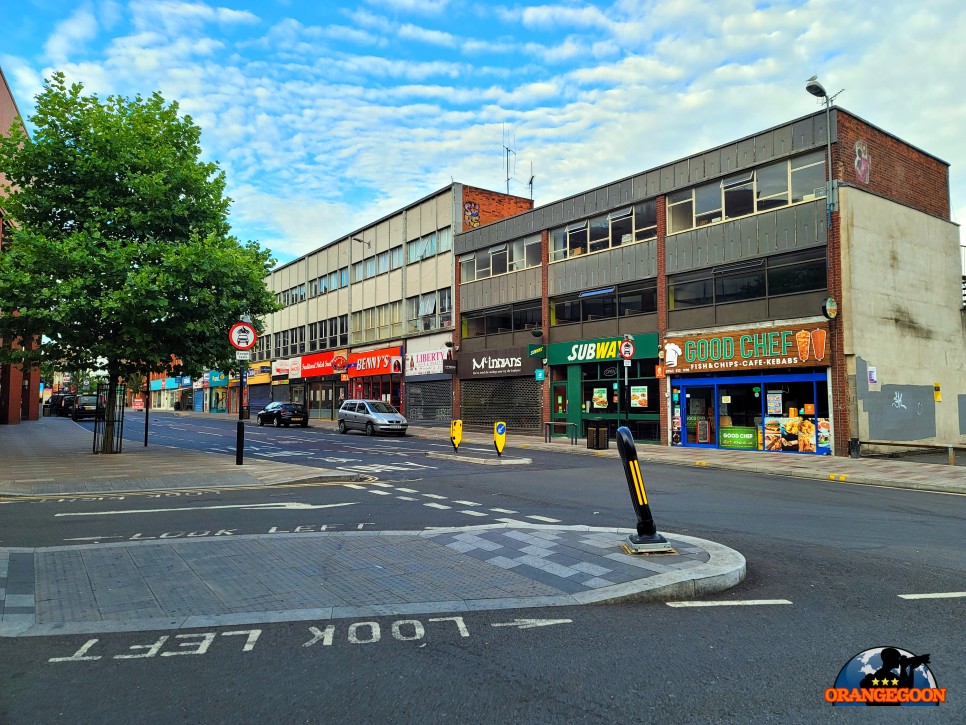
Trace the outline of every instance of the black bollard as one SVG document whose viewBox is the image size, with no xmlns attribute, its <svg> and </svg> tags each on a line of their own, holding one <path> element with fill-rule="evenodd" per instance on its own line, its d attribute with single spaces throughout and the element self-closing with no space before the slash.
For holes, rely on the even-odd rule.
<svg viewBox="0 0 966 725">
<path fill-rule="evenodd" d="M 657 533 L 649 505 L 634 440 L 628 428 L 623 426 L 617 429 L 617 446 L 622 462 L 632 502 L 637 518 L 637 535 L 630 535 L 625 546 L 631 553 L 673 551 L 665 538 Z"/>
<path fill-rule="evenodd" d="M 244 449 L 244 424 L 243 420 L 238 420 L 236 430 L 236 465 L 243 465 Z"/>
</svg>

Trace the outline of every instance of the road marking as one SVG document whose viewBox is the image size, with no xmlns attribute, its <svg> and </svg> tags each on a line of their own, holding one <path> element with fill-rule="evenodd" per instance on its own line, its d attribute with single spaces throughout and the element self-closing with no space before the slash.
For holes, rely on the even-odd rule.
<svg viewBox="0 0 966 725">
<path fill-rule="evenodd" d="M 359 485 L 351 483 L 344 483 L 343 486 L 348 488 L 360 490 L 366 490 L 366 487 Z"/>
<path fill-rule="evenodd" d="M 482 504 L 474 502 L 468 501 L 458 500 L 454 500 L 454 504 L 455 503 L 468 506 L 481 506 Z"/>
<path fill-rule="evenodd" d="M 408 501 L 417 501 L 420 499 L 414 498 L 416 497 L 404 496 L 397 496 L 396 498 L 401 500 Z"/>
<path fill-rule="evenodd" d="M 392 493 L 388 491 L 376 490 L 370 490 L 369 493 L 377 495 L 385 496 L 388 495 L 392 495 Z"/>
<path fill-rule="evenodd" d="M 492 623 L 491 627 L 514 627 L 522 630 L 532 628 L 549 626 L 567 623 L 572 623 L 572 619 L 515 619 L 515 621 L 503 623 Z"/>
<path fill-rule="evenodd" d="M 408 493 L 418 493 L 418 491 L 413 489 L 399 487 L 398 486 L 396 490 L 401 492 Z"/>
<path fill-rule="evenodd" d="M 425 503 L 422 505 L 429 507 L 440 509 L 450 509 L 451 507 L 443 504 L 435 503 L 429 502 L 431 503 Z"/>
<path fill-rule="evenodd" d="M 560 523 L 560 520 L 553 518 L 546 517 L 535 515 L 529 515 L 524 517 L 526 518 L 547 523 Z"/>
<path fill-rule="evenodd" d="M 459 512 L 470 516 L 481 517 L 487 517 L 488 515 L 487 513 L 471 510 L 462 510 Z"/>
<path fill-rule="evenodd" d="M 125 538 L 120 535 L 113 535 L 111 536 L 93 536 L 87 537 L 67 538 L 63 541 L 98 541 L 106 539 Z"/>
<path fill-rule="evenodd" d="M 762 600 L 745 600 L 723 601 L 682 601 L 666 602 L 667 605 L 673 607 L 703 607 L 726 606 L 748 606 L 769 605 L 792 604 L 791 600 L 779 599 L 768 600 L 764 599 Z"/>
<path fill-rule="evenodd" d="M 370 485 L 385 488 L 393 488 L 393 485 L 391 484 L 380 482 L 373 481 Z"/>
<path fill-rule="evenodd" d="M 205 506 L 174 508 L 88 512 L 57 513 L 54 517 L 136 514 L 160 512 L 191 511 L 223 509 L 277 510 L 311 510 L 355 505 L 356 502 L 317 505 L 293 502 L 279 503 L 248 504 Z"/>
<path fill-rule="evenodd" d="M 899 594 L 898 597 L 909 600 L 924 599 L 963 598 L 961 597 L 966 597 L 966 592 L 940 592 L 936 593 L 906 594 Z"/>
<path fill-rule="evenodd" d="M 492 511 L 490 512 L 509 514 L 518 514 L 518 512 L 513 510 L 509 510 L 500 508 L 492 508 L 488 510 Z"/>
<path fill-rule="evenodd" d="M 440 500 L 446 500 L 446 498 L 448 497 L 439 495 L 433 494 L 422 494 L 422 496 L 429 498 Z"/>
</svg>

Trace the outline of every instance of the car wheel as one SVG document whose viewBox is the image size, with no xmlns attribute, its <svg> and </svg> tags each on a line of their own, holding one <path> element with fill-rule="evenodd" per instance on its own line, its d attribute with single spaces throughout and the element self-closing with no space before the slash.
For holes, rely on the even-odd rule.
<svg viewBox="0 0 966 725">
<path fill-rule="evenodd" d="M 346 424 L 344 420 L 339 420 L 338 425 L 339 432 L 344 435 L 347 431 L 347 429 Z"/>
<path fill-rule="evenodd" d="M 273 423 L 274 427 L 278 428 L 281 427 L 282 423 L 280 417 L 276 416 L 274 419 Z"/>
<path fill-rule="evenodd" d="M 371 422 L 367 422 L 366 425 L 365 431 L 367 436 L 372 436 L 376 433 L 375 432 L 374 428 Z"/>
<path fill-rule="evenodd" d="M 260 428 L 264 426 L 264 421 L 262 417 L 260 416 L 256 416 L 256 420 L 257 424 Z"/>
</svg>

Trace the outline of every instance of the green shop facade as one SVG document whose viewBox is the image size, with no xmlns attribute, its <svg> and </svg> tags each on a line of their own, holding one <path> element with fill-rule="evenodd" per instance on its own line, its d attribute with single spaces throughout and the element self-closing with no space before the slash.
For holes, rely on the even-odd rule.
<svg viewBox="0 0 966 725">
<path fill-rule="evenodd" d="M 589 423 L 604 422 L 613 438 L 619 425 L 628 425 L 637 442 L 660 443 L 660 381 L 657 377 L 659 338 L 657 333 L 633 334 L 634 354 L 626 361 L 620 353 L 623 336 L 552 343 L 547 346 L 547 360 L 550 370 L 550 421 L 576 424 L 579 437 L 586 437 Z M 557 426 L 554 433 L 564 436 L 564 426 Z"/>
</svg>

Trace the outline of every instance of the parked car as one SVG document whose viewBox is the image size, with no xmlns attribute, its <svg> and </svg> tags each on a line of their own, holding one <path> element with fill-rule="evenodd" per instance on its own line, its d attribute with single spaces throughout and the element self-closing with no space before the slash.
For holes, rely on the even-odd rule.
<svg viewBox="0 0 966 725">
<path fill-rule="evenodd" d="M 106 404 L 105 397 L 94 394 L 77 396 L 74 402 L 71 415 L 72 420 L 76 421 L 87 418 L 93 418 L 96 420 L 103 420 L 105 416 Z"/>
<path fill-rule="evenodd" d="M 382 401 L 372 400 L 345 400 L 338 412 L 338 426 L 340 433 L 345 433 L 351 429 L 358 429 L 371 436 L 378 432 L 392 432 L 404 436 L 408 427 L 408 421 L 397 409 L 390 404 Z"/>
<path fill-rule="evenodd" d="M 276 427 L 287 426 L 297 424 L 303 427 L 308 427 L 308 414 L 304 405 L 298 403 L 274 402 L 269 404 L 256 414 L 257 426 L 263 426 L 268 422 Z"/>
<path fill-rule="evenodd" d="M 73 394 L 57 393 L 52 395 L 49 402 L 50 408 L 50 414 L 53 416 L 62 417 L 71 416 L 73 411 L 74 401 L 76 396 Z"/>
</svg>

